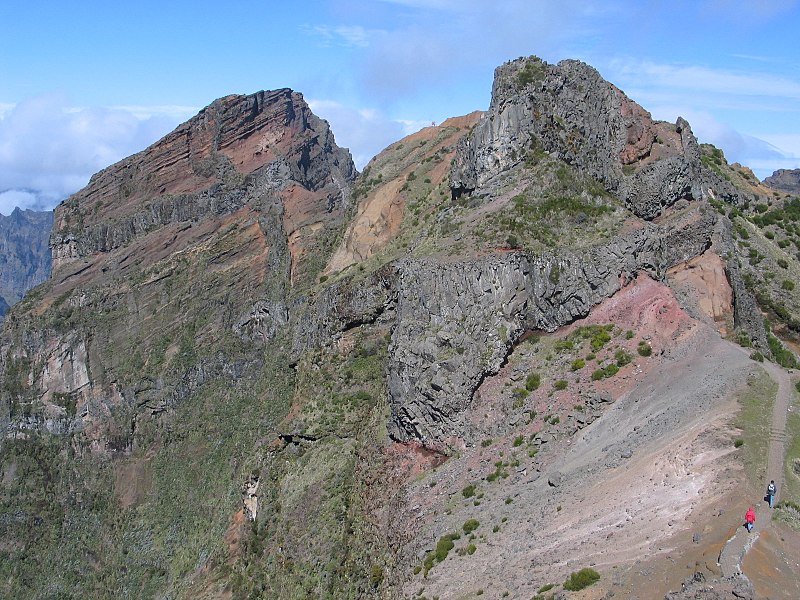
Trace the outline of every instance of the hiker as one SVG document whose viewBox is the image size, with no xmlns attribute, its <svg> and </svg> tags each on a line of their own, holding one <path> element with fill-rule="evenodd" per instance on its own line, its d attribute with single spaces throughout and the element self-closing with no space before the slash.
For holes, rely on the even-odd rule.
<svg viewBox="0 0 800 600">
<path fill-rule="evenodd" d="M 770 508 L 774 508 L 774 500 L 776 493 L 776 486 L 774 480 L 771 481 L 767 488 L 767 498 Z"/>
<path fill-rule="evenodd" d="M 745 516 L 745 526 L 750 533 L 753 528 L 756 518 L 755 512 L 753 507 L 751 506 L 748 510 Z"/>
</svg>

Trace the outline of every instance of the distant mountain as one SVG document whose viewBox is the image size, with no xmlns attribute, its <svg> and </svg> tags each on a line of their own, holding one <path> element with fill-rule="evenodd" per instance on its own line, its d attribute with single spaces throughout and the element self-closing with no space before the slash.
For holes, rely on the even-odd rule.
<svg viewBox="0 0 800 600">
<path fill-rule="evenodd" d="M 0 215 L 0 295 L 8 305 L 12 305 L 22 298 L 25 292 L 48 278 L 51 270 L 51 257 L 49 247 L 49 236 L 53 221 L 53 211 L 37 211 L 16 209 L 8 216 Z M 0 317 L 6 313 L 0 304 Z"/>
<path fill-rule="evenodd" d="M 789 170 L 785 169 L 779 169 L 773 173 L 773 175 L 765 179 L 764 183 L 777 190 L 796 194 L 800 193 L 800 169 Z"/>
</svg>

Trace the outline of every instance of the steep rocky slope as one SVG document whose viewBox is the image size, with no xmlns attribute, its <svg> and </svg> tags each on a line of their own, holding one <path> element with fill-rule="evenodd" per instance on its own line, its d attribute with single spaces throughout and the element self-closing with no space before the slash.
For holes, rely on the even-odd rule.
<svg viewBox="0 0 800 600">
<path fill-rule="evenodd" d="M 48 242 L 53 220 L 52 212 L 23 211 L 17 208 L 7 217 L 0 214 L 0 298 L 0 302 L 11 306 L 20 299 L 25 292 L 48 278 L 51 266 L 51 257 Z M 0 319 L 7 311 L 0 308 Z"/>
<path fill-rule="evenodd" d="M 56 209 L 53 237 L 53 277 L 30 293 L 8 317 L 2 346 L 3 558 L 3 595 L 84 595 L 88 589 L 111 598 L 134 590 L 144 596 L 186 587 L 185 577 L 220 543 L 241 502 L 239 491 L 260 438 L 274 430 L 290 408 L 293 372 L 281 343 L 268 344 L 287 320 L 290 301 L 314 277 L 345 219 L 355 169 L 348 153 L 336 147 L 327 124 L 312 114 L 298 93 L 282 90 L 223 98 L 143 152 L 106 169 Z M 54 580 L 37 577 L 42 572 L 63 574 Z"/>
<path fill-rule="evenodd" d="M 689 539 L 715 503 L 734 504 L 741 461 L 733 451 L 735 393 L 757 377 L 753 358 L 794 359 L 776 336 L 792 332 L 798 298 L 793 288 L 776 297 L 745 248 L 797 269 L 797 258 L 785 252 L 795 233 L 794 199 L 765 188 L 744 167 L 727 164 L 719 150 L 697 143 L 687 122 L 660 123 L 587 65 L 571 60 L 549 65 L 531 56 L 498 67 L 490 110 L 444 121 L 390 145 L 357 176 L 350 159 L 297 93 L 286 90 L 223 98 L 143 152 L 105 170 L 55 211 L 52 276 L 10 311 L 3 331 L 0 418 L 0 590 L 16 597 L 331 598 L 471 597 L 485 586 L 488 597 L 531 597 L 579 566 L 595 566 L 603 573 L 602 593 L 634 589 L 647 579 L 632 567 L 644 552 L 655 570 L 679 553 L 705 561 L 719 534 L 694 550 Z M 682 569 L 658 582 L 662 595 L 693 573 Z M 613 484 L 637 489 L 628 504 Z M 758 303 L 772 312 L 774 329 L 765 325 Z M 722 335 L 754 349 L 737 350 Z"/>
</svg>

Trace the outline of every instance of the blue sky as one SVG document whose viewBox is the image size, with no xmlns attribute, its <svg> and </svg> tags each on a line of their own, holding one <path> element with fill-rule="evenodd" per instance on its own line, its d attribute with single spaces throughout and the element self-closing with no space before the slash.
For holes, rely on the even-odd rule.
<svg viewBox="0 0 800 600">
<path fill-rule="evenodd" d="M 350 148 L 359 168 L 389 143 L 423 126 L 488 106 L 494 68 L 508 59 L 535 54 L 552 63 L 569 57 L 585 60 L 659 119 L 687 118 L 700 140 L 721 146 L 729 160 L 750 165 L 761 179 L 777 168 L 800 168 L 800 0 L 674 0 L 600 1 L 554 0 L 314 0 L 306 2 L 174 1 L 117 3 L 78 1 L 3 2 L 0 6 L 0 212 L 8 214 L 13 207 L 50 208 L 87 183 L 92 173 L 150 144 L 221 95 L 287 87 L 301 91 L 316 113 L 330 121 L 338 143 Z"/>
</svg>

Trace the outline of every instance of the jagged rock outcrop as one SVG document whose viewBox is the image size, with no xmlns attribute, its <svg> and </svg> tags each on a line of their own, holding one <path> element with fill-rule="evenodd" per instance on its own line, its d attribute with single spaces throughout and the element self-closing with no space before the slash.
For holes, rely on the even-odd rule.
<svg viewBox="0 0 800 600">
<path fill-rule="evenodd" d="M 581 255 L 566 252 L 551 256 L 530 257 L 523 254 L 511 254 L 452 264 L 406 261 L 399 268 L 397 314 L 391 343 L 388 379 L 390 404 L 392 409 L 390 433 L 397 440 L 420 440 L 437 448 L 444 440 L 470 437 L 459 417 L 471 402 L 473 393 L 485 376 L 498 371 L 514 344 L 526 330 L 551 331 L 587 314 L 593 306 L 614 293 L 640 269 L 660 279 L 670 266 L 701 254 L 711 243 L 715 217 L 710 211 L 693 210 L 671 225 L 641 228 Z"/>
<path fill-rule="evenodd" d="M 0 215 L 0 297 L 5 307 L 0 306 L 0 318 L 4 315 L 8 307 L 18 301 L 26 291 L 45 280 L 49 276 L 51 267 L 51 258 L 48 241 L 53 221 L 53 211 L 33 211 L 16 209 L 8 216 Z"/>
<path fill-rule="evenodd" d="M 617 88 L 603 79 L 595 69 L 579 61 L 566 60 L 552 66 L 534 56 L 509 62 L 496 69 L 491 106 L 472 134 L 462 142 L 453 165 L 450 184 L 455 196 L 468 192 L 487 190 L 495 178 L 537 152 L 547 152 L 597 179 L 622 200 L 640 217 L 651 219 L 680 198 L 718 197 L 734 203 L 739 202 L 740 194 L 729 184 L 706 169 L 701 163 L 697 142 L 687 122 L 679 117 L 675 125 L 653 121 L 648 113 Z"/>
<path fill-rule="evenodd" d="M 800 169 L 779 169 L 770 176 L 764 179 L 763 183 L 776 190 L 792 194 L 800 194 Z"/>
</svg>

